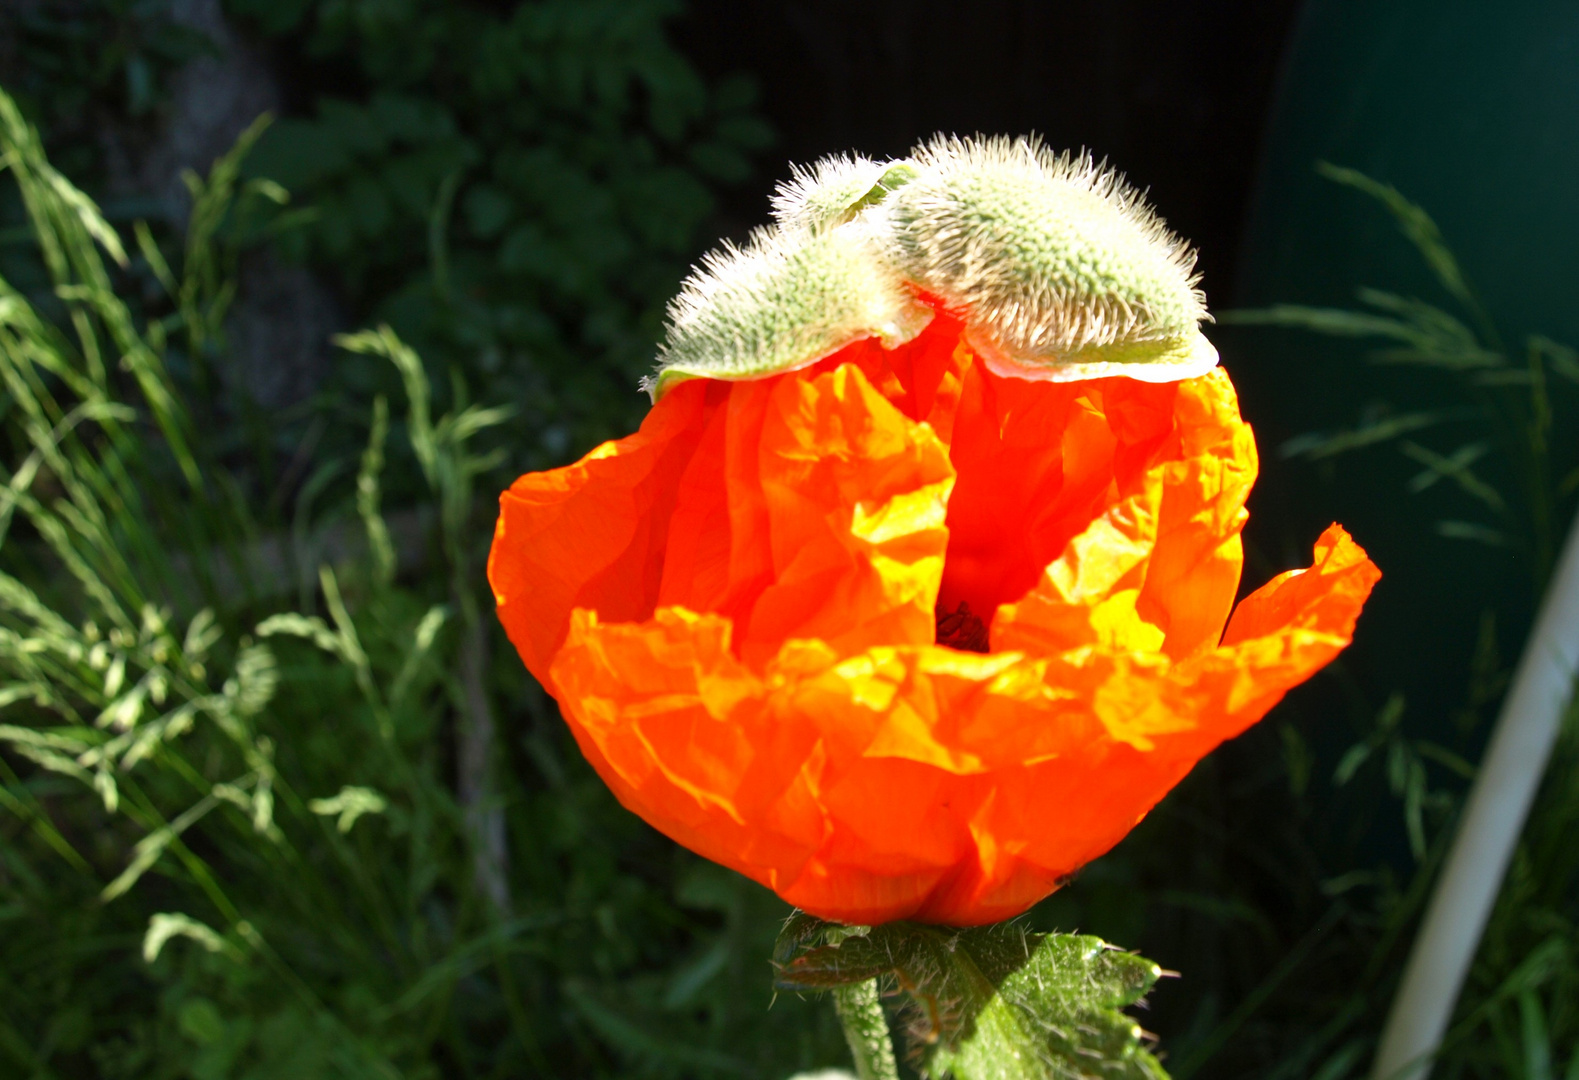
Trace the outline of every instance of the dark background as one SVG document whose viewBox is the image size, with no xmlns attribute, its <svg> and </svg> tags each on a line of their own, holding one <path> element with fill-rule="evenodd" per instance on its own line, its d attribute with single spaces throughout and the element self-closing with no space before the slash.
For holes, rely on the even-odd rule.
<svg viewBox="0 0 1579 1080">
<path fill-rule="evenodd" d="M 724 204 L 724 231 L 734 236 L 766 218 L 767 194 L 790 162 L 807 163 L 829 153 L 855 150 L 870 156 L 898 156 L 935 133 L 1038 134 L 1054 149 L 1084 149 L 1114 165 L 1149 196 L 1172 227 L 1198 245 L 1205 290 L 1215 306 L 1229 301 L 1255 172 L 1283 48 L 1298 6 L 1293 0 L 1121 0 L 1111 3 L 1053 3 L 1046 0 L 984 0 L 971 4 L 940 0 L 879 0 L 856 4 L 827 0 L 695 0 L 675 28 L 675 41 L 708 77 L 748 72 L 762 87 L 761 109 L 778 136 L 753 180 L 732 190 Z"/>
</svg>

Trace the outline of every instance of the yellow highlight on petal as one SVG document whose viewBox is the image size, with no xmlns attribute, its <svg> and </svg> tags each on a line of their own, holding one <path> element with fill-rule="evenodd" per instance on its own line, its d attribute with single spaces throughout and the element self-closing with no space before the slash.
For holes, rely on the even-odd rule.
<svg viewBox="0 0 1579 1080">
<path fill-rule="evenodd" d="M 1118 592 L 1094 606 L 1089 623 L 1097 634 L 1100 644 L 1118 649 L 1148 652 L 1160 652 L 1165 636 L 1163 630 L 1144 620 L 1137 612 L 1136 605 L 1139 595 L 1138 588 Z"/>
</svg>

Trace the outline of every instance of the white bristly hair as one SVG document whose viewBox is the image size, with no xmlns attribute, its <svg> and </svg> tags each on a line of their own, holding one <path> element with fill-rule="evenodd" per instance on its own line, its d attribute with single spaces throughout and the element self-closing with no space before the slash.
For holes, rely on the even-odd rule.
<svg viewBox="0 0 1579 1080">
<path fill-rule="evenodd" d="M 957 308 L 1018 360 L 1072 360 L 1095 349 L 1189 342 L 1207 312 L 1194 270 L 1195 256 L 1119 175 L 1085 154 L 1054 154 L 1034 139 L 960 138 L 941 136 L 914 150 L 917 176 L 874 209 L 888 218 L 890 229 L 876 229 L 903 275 Z"/>
<path fill-rule="evenodd" d="M 755 232 L 743 249 L 726 243 L 695 267 L 670 305 L 658 373 L 643 384 L 656 397 L 675 381 L 694 376 L 745 380 L 805 366 L 860 338 L 878 336 L 888 348 L 912 339 L 932 318 L 915 294 L 925 291 L 965 320 L 967 340 L 990 368 L 1003 376 L 1060 380 L 1120 375 L 1161 382 L 1201 374 L 1217 364 L 1216 352 L 1197 329 L 1209 317 L 1194 269 L 1194 253 L 1117 173 L 1083 154 L 1054 154 L 1035 139 L 937 137 L 903 160 L 878 162 L 855 154 L 829 157 L 808 168 L 796 166 L 772 199 L 775 225 Z"/>
<path fill-rule="evenodd" d="M 780 228 L 817 231 L 848 219 L 848 212 L 875 188 L 891 163 L 877 162 L 860 155 L 835 155 L 822 159 L 810 167 L 791 164 L 791 179 L 778 184 L 771 201 L 773 215 Z"/>
<path fill-rule="evenodd" d="M 659 354 L 660 372 L 645 385 L 656 396 L 671 382 L 691 375 L 739 380 L 806 366 L 859 338 L 878 336 L 891 348 L 915 336 L 932 317 L 882 261 L 859 222 L 818 231 L 770 229 L 755 230 L 744 249 L 727 243 L 705 257 L 669 305 L 667 333 Z"/>
</svg>

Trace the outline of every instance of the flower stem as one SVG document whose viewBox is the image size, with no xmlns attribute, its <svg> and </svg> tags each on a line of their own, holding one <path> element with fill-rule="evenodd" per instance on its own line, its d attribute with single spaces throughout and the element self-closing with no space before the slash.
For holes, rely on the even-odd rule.
<svg viewBox="0 0 1579 1080">
<path fill-rule="evenodd" d="M 835 988 L 833 992 L 835 1005 L 854 1059 L 859 1080 L 898 1080 L 897 1066 L 886 1018 L 879 999 L 876 978 L 863 982 Z"/>
</svg>

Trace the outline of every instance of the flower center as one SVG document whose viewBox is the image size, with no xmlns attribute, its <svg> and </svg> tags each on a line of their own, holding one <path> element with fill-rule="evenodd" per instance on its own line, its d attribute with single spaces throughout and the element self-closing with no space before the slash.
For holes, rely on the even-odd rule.
<svg viewBox="0 0 1579 1080">
<path fill-rule="evenodd" d="M 982 653 L 989 653 L 989 638 L 987 625 L 970 610 L 968 603 L 961 601 L 953 612 L 946 612 L 940 608 L 936 612 L 936 644 L 961 650 Z"/>
</svg>

